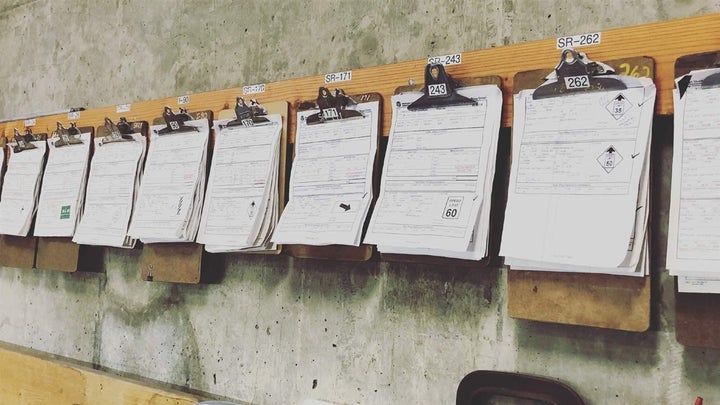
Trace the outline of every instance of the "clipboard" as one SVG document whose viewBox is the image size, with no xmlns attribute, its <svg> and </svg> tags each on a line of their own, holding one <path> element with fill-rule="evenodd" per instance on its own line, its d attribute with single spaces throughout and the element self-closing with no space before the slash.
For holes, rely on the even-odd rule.
<svg viewBox="0 0 720 405">
<path fill-rule="evenodd" d="M 335 245 L 318 246 L 301 244 L 287 244 L 284 248 L 287 253 L 293 257 L 302 258 L 353 261 L 368 261 L 373 257 L 375 250 L 375 245 L 361 244 L 359 246 Z M 380 113 L 378 118 L 377 147 L 374 161 L 372 185 L 373 189 L 373 197 L 363 226 L 362 235 L 364 237 L 374 208 L 379 191 L 379 187 L 381 171 L 381 163 L 382 119 L 383 98 L 380 93 L 370 93 L 349 95 L 349 97 L 360 102 L 372 102 L 376 101 L 379 103 Z M 319 108 L 317 100 L 307 100 L 299 102 L 295 105 L 295 110 L 299 111 L 314 110 Z"/>
<path fill-rule="evenodd" d="M 512 318 L 564 324 L 589 326 L 637 332 L 645 331 L 650 327 L 651 276 L 639 277 L 620 276 L 600 274 L 578 274 L 559 272 L 508 270 L 507 285 L 508 314 Z M 648 57 L 631 57 L 604 62 L 620 74 L 631 71 L 636 76 L 654 77 L 654 61 Z M 538 69 L 517 73 L 514 77 L 514 93 L 527 89 L 537 88 L 552 69 Z M 648 224 L 648 238 L 652 240 L 651 220 Z M 650 177 L 652 178 L 653 169 L 651 164 Z M 653 213 L 652 204 L 649 213 Z"/>
<path fill-rule="evenodd" d="M 164 243 L 144 244 L 140 260 L 140 280 L 193 284 L 199 284 L 206 275 L 201 274 L 203 267 L 214 267 L 209 265 L 203 266 L 203 262 L 207 263 L 210 259 L 204 252 L 203 245 L 193 242 L 175 242 L 171 243 Z M 153 119 L 153 126 L 167 123 L 167 127 L 163 129 L 167 133 L 173 130 L 183 131 L 184 121 L 183 117 L 174 121 L 171 109 L 172 116 L 168 116 L 169 107 L 166 107 L 164 116 Z M 206 110 L 189 113 L 181 109 L 181 114 L 186 113 L 194 120 L 207 119 L 212 125 L 213 111 Z M 150 137 L 148 137 L 149 147 L 152 147 Z M 210 159 L 208 154 L 207 164 L 209 169 Z M 172 136 L 183 136 L 182 132 Z M 206 147 L 211 148 L 211 141 Z M 212 131 L 209 138 L 212 140 Z"/>
<path fill-rule="evenodd" d="M 288 124 L 289 104 L 285 101 L 280 101 L 276 102 L 264 103 L 262 105 L 269 114 L 279 114 L 282 118 L 282 125 L 279 149 L 278 178 L 278 218 L 282 213 L 286 203 L 286 184 L 287 162 L 287 138 Z M 240 252 L 230 252 L 224 254 L 257 254 L 276 255 L 282 252 L 283 246 L 278 244 L 275 250 Z M 230 119 L 243 119 L 236 116 L 235 110 L 226 106 L 226 108 L 218 112 L 217 120 Z"/>
<path fill-rule="evenodd" d="M 96 271 L 102 266 L 102 252 L 98 249 L 88 246 L 82 246 L 72 242 L 72 237 L 38 237 L 36 261 L 36 268 L 43 270 L 49 270 L 65 272 L 69 273 L 79 271 Z M 76 128 L 81 133 L 90 133 L 90 143 L 94 135 L 94 128 L 90 126 L 76 127 L 72 123 L 70 128 Z M 92 155 L 93 148 L 91 143 L 89 152 Z"/>
<path fill-rule="evenodd" d="M 32 236 L 32 225 L 28 236 L 0 235 L 0 266 L 28 269 L 35 268 L 35 263 L 38 241 L 37 237 Z M 8 139 L 3 136 L 0 140 L 3 146 L 3 153 L 6 153 L 5 158 L 6 165 L 2 169 L 4 178 L 4 172 L 9 162 L 10 154 L 4 147 Z M 39 140 L 43 140 L 47 138 L 47 133 L 32 134 L 30 128 L 26 128 L 26 135 L 30 134 Z"/>
<path fill-rule="evenodd" d="M 441 266 L 483 268 L 493 265 L 498 265 L 502 264 L 498 259 L 503 223 L 505 202 L 502 197 L 503 193 L 506 199 L 507 179 L 506 172 L 509 160 L 509 154 L 501 146 L 499 133 L 498 146 L 495 172 L 492 190 L 489 229 L 488 256 L 478 261 L 437 256 L 390 253 L 380 253 L 381 260 L 391 262 L 400 262 L 420 264 L 429 264 Z M 455 88 L 484 85 L 494 85 L 502 90 L 502 78 L 498 76 L 483 76 L 477 77 L 457 79 L 451 78 Z M 427 83 L 421 84 L 410 84 L 398 87 L 394 91 L 395 95 L 407 92 L 421 92 L 426 91 Z M 439 102 L 435 107 L 446 105 L 455 105 L 452 99 L 443 102 Z"/>
<path fill-rule="evenodd" d="M 686 346 L 720 349 L 720 336 L 717 332 L 720 328 L 720 294 L 686 293 L 679 293 L 676 277 L 674 281 L 675 301 L 676 340 Z M 680 57 L 676 60 L 674 70 L 674 77 L 678 78 L 694 70 L 714 68 L 720 59 L 720 51 L 713 51 Z M 668 146 L 672 149 L 672 140 Z"/>
</svg>

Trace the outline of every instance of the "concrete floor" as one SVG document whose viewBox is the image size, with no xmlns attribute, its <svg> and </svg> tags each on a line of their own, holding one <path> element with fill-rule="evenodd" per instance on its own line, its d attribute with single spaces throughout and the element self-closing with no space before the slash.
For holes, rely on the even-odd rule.
<svg viewBox="0 0 720 405">
<path fill-rule="evenodd" d="M 655 216 L 660 226 L 655 272 L 658 281 L 652 330 L 641 334 L 511 320 L 506 314 L 505 269 L 468 270 L 419 265 L 307 261 L 285 257 L 229 256 L 223 265 L 227 275 L 221 284 L 190 286 L 140 282 L 138 277 L 139 251 L 106 250 L 100 273 L 72 274 L 0 268 L 0 340 L 18 344 L 254 404 L 298 404 L 307 397 L 345 404 L 451 404 L 460 378 L 474 369 L 497 369 L 545 375 L 567 382 L 590 404 L 689 404 L 700 394 L 710 403 L 720 402 L 720 351 L 684 348 L 675 341 L 672 283 L 662 266 L 668 190 L 666 181 Z M 0 67 L 0 116 L 28 115 L 74 106 L 96 107 L 402 61 L 436 55 L 720 11 L 719 0 L 634 0 L 565 1 L 533 0 L 443 1 L 234 1 L 228 0 L 143 2 L 131 0 L 37 1 L 5 0 L 0 5 L 0 47 L 4 57 Z M 657 149 L 670 159 L 670 144 L 666 138 Z M 668 165 L 658 172 L 667 179 Z"/>
</svg>

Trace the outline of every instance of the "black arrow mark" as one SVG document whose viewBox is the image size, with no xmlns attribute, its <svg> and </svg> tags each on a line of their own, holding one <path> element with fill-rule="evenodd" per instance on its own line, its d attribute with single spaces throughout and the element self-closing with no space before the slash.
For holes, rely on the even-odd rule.
<svg viewBox="0 0 720 405">
<path fill-rule="evenodd" d="M 612 153 L 611 154 L 615 152 L 615 148 L 614 150 L 613 146 L 610 146 L 607 150 L 606 152 L 608 153 Z"/>
<path fill-rule="evenodd" d="M 349 204 L 341 203 L 339 205 L 340 208 L 343 208 L 346 212 L 350 210 L 351 206 Z"/>
<path fill-rule="evenodd" d="M 622 94 L 620 94 L 614 99 L 617 101 L 622 101 L 626 99 Z"/>
</svg>

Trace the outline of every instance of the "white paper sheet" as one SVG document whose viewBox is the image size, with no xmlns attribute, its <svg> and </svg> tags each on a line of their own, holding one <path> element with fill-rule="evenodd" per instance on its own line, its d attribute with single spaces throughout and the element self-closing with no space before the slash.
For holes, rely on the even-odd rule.
<svg viewBox="0 0 720 405">
<path fill-rule="evenodd" d="M 207 119 L 185 121 L 186 126 L 196 127 L 198 131 L 186 131 L 179 133 L 157 134 L 165 125 L 151 126 L 151 140 L 136 206 L 134 210 L 128 234 L 134 238 L 139 238 L 145 243 L 181 242 L 194 241 L 197 234 L 202 206 L 206 172 L 207 144 L 209 136 L 209 124 Z"/>
<path fill-rule="evenodd" d="M 458 89 L 456 93 L 476 100 L 476 105 L 456 106 L 413 111 L 406 108 L 423 93 L 412 92 L 393 96 L 393 122 L 384 164 L 380 195 L 364 242 L 377 244 L 380 252 L 444 256 L 478 260 L 486 256 L 492 184 L 494 173 L 503 95 L 497 86 L 474 86 Z"/>
<path fill-rule="evenodd" d="M 305 124 L 305 118 L 319 110 L 298 111 L 295 157 L 292 168 L 289 192 L 289 201 L 274 232 L 272 240 L 277 243 L 287 243 L 317 245 L 337 244 L 359 246 L 362 230 L 373 195 L 372 188 L 372 176 L 377 147 L 377 135 L 380 110 L 378 102 L 366 102 L 357 104 L 356 109 L 363 114 L 363 118 L 352 118 L 311 125 Z"/>
<path fill-rule="evenodd" d="M 80 244 L 130 248 L 135 245 L 135 239 L 130 237 L 127 233 L 143 166 L 146 148 L 146 137 L 136 132 L 131 140 L 105 143 L 101 137 L 94 140 L 95 148 L 87 184 L 84 212 L 73 238 L 74 242 Z"/>
<path fill-rule="evenodd" d="M 42 183 L 34 232 L 34 236 L 59 237 L 70 237 L 74 235 L 76 226 L 82 214 L 83 202 L 87 177 L 90 147 L 92 140 L 90 133 L 83 133 L 78 137 L 83 143 L 60 146 L 55 145 L 63 142 L 61 137 L 55 137 L 48 139 L 49 152 Z"/>
<path fill-rule="evenodd" d="M 717 107 L 720 103 L 720 87 L 702 88 L 702 80 L 711 74 L 718 73 L 720 69 L 708 69 L 690 72 L 691 79 L 683 96 L 679 94 L 678 86 L 673 90 L 674 108 L 674 134 L 672 179 L 667 252 L 667 267 L 672 275 L 678 275 L 678 288 L 680 292 L 720 293 L 720 207 L 720 116 L 717 112 Z"/>
<path fill-rule="evenodd" d="M 634 235 L 646 235 L 649 144 L 655 95 L 655 87 L 651 80 L 622 77 L 628 87 L 624 90 L 585 92 L 558 97 L 533 100 L 533 90 L 525 90 L 515 96 L 513 134 L 513 157 L 501 252 L 512 269 L 536 268 L 565 271 L 602 272 L 613 274 L 644 275 L 645 269 L 639 266 L 645 241 L 644 237 L 634 242 Z"/>
<path fill-rule="evenodd" d="M 36 148 L 21 151 L 16 153 L 13 148 L 17 145 L 13 142 L 9 144 L 10 155 L 0 200 L 0 233 L 9 235 L 22 236 L 27 236 L 29 232 L 36 210 L 46 157 L 47 146 L 46 141 L 32 141 Z"/>
<path fill-rule="evenodd" d="M 277 222 L 278 192 L 277 181 L 279 162 L 279 151 L 282 126 L 282 117 L 278 115 L 267 115 L 271 123 L 249 127 L 223 127 L 227 120 L 216 122 L 216 136 L 213 155 L 198 239 L 198 243 L 204 243 L 207 252 L 218 252 L 239 251 L 252 249 L 256 251 L 275 247 L 271 244 L 266 246 L 271 232 Z"/>
</svg>

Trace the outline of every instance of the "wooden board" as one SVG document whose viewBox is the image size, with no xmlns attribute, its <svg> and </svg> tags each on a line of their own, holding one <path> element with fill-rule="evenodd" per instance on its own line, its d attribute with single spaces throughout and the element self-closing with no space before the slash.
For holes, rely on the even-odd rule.
<svg viewBox="0 0 720 405">
<path fill-rule="evenodd" d="M 192 242 L 182 242 L 178 243 L 164 243 L 144 244 L 140 262 L 140 280 L 149 281 L 197 284 L 201 282 L 201 275 L 204 251 L 203 245 Z M 211 127 L 214 114 L 211 110 L 189 111 L 193 119 L 208 119 Z M 166 123 L 162 117 L 157 117 L 152 121 L 154 126 Z M 211 130 L 208 148 L 211 149 L 211 142 L 213 134 Z M 175 136 L 184 136 L 180 134 Z"/>
<path fill-rule="evenodd" d="M 384 261 L 433 264 L 438 266 L 457 267 L 487 267 L 492 263 L 497 264 L 497 259 L 502 229 L 503 215 L 499 215 L 500 210 L 504 215 L 504 208 L 506 199 L 506 191 L 500 190 L 497 186 L 503 183 L 503 179 L 507 178 L 505 167 L 507 156 L 498 143 L 496 170 L 493 182 L 493 187 L 489 228 L 490 232 L 489 248 L 488 256 L 478 261 L 425 255 L 414 255 L 390 253 L 380 253 L 380 257 Z M 470 78 L 458 79 L 452 78 L 461 87 L 485 85 L 496 85 L 502 89 L 502 78 L 498 76 L 485 76 Z M 395 94 L 414 91 L 423 91 L 424 87 L 423 82 L 413 85 L 401 86 L 395 89 Z M 499 198 L 504 194 L 505 198 Z"/>
<path fill-rule="evenodd" d="M 688 346 L 720 349 L 720 309 L 720 294 L 679 293 L 675 282 L 675 300 L 676 338 L 679 343 Z M 715 67 L 716 63 L 720 61 L 720 45 L 717 51 L 689 55 L 678 58 L 675 64 L 675 77 L 679 77 L 688 73 L 693 70 L 705 69 Z"/>
<path fill-rule="evenodd" d="M 196 404 L 202 399 L 196 396 L 167 388 L 162 388 L 147 381 L 138 381 L 95 370 L 89 367 L 71 363 L 39 352 L 0 342 L 0 403 L 19 405 L 42 404 L 84 404 L 129 405 L 139 404 L 158 405 L 189 405 Z"/>
<path fill-rule="evenodd" d="M 651 276 L 641 278 L 598 274 L 578 274 L 558 272 L 513 270 L 508 270 L 508 316 L 515 318 L 574 325 L 580 325 L 639 332 L 647 330 L 650 325 Z M 613 67 L 617 73 L 622 73 L 626 70 L 639 72 L 641 76 L 653 77 L 654 67 L 652 59 L 645 57 L 635 57 L 605 61 L 597 59 L 594 54 L 588 54 L 590 59 L 606 63 Z M 545 76 L 551 72 L 550 68 L 517 73 L 514 80 L 516 93 L 524 89 L 534 88 L 541 84 Z"/>
<path fill-rule="evenodd" d="M 38 237 L 37 250 L 35 267 L 44 270 L 53 270 L 65 272 L 76 272 L 79 268 L 80 245 L 73 243 L 71 237 Z M 90 138 L 92 143 L 94 131 L 94 127 L 90 126 L 78 127 L 81 133 L 90 133 Z M 95 258 L 98 254 L 88 254 L 87 258 L 91 257 Z M 92 156 L 92 144 L 89 152 Z M 40 192 L 42 195 L 42 188 Z"/>
<path fill-rule="evenodd" d="M 720 14 L 710 14 L 702 16 L 606 30 L 602 32 L 602 44 L 579 48 L 597 60 L 608 60 L 637 55 L 645 55 L 653 58 L 656 64 L 656 81 L 658 90 L 656 106 L 656 114 L 672 114 L 672 104 L 673 72 L 675 60 L 685 54 L 720 50 Z M 512 94 L 514 74 L 538 67 L 553 68 L 559 59 L 554 37 L 514 45 L 462 52 L 462 64 L 447 67 L 447 71 L 456 79 L 481 76 L 497 75 L 503 79 L 503 94 Z M 387 106 L 396 87 L 407 84 L 410 78 L 422 83 L 426 58 L 387 65 L 382 65 L 352 70 L 352 81 L 342 82 L 341 86 L 347 94 L 361 93 L 372 91 L 381 93 Z M 79 125 L 95 125 L 107 116 L 116 121 L 121 114 L 131 121 L 150 121 L 158 115 L 159 108 L 166 105 L 178 107 L 178 96 L 131 103 L 129 112 L 118 114 L 114 105 L 81 112 L 77 121 Z M 265 84 L 265 92 L 253 95 L 265 103 L 276 101 L 288 101 L 292 104 L 315 97 L 318 86 L 324 85 L 324 73 L 313 76 L 293 79 Z M 221 110 L 226 105 L 234 105 L 236 95 L 243 95 L 242 87 L 226 89 L 189 95 L 187 106 L 191 112 L 201 109 Z M 37 118 L 36 129 L 49 128 L 59 119 L 66 119 L 67 113 Z M 502 126 L 512 126 L 512 97 L 505 97 Z M 385 136 L 389 133 L 391 110 L 387 108 L 383 113 L 382 131 Z M 294 142 L 295 123 L 291 118 L 288 130 L 290 142 Z M 7 128 L 24 127 L 23 120 L 6 122 Z"/>
<path fill-rule="evenodd" d="M 283 100 L 278 102 L 261 103 L 266 110 L 268 114 L 279 114 L 282 118 L 282 125 L 280 142 L 278 176 L 278 218 L 282 213 L 285 206 L 286 198 L 286 177 L 288 168 L 287 161 L 287 132 L 288 124 L 289 104 Z M 283 247 L 282 245 L 277 245 L 276 249 L 263 251 L 251 252 L 247 252 L 225 253 L 228 254 L 281 254 Z M 234 109 L 227 108 L 220 111 L 217 115 L 217 120 L 226 119 L 235 119 L 235 114 Z"/>
<path fill-rule="evenodd" d="M 367 261 L 371 259 L 375 252 L 375 245 L 361 244 L 357 246 L 337 245 L 317 246 L 301 244 L 291 244 L 286 246 L 286 252 L 294 257 L 303 258 L 335 260 L 358 261 Z M 373 196 L 363 228 L 362 235 L 365 234 L 370 219 L 379 193 L 379 181 L 382 169 L 381 155 L 380 151 L 381 147 L 381 131 L 378 131 L 377 147 L 374 161 L 373 176 Z M 380 115 L 378 124 L 382 128 L 383 104 L 383 96 L 377 93 L 350 94 L 346 92 L 353 100 L 362 100 L 362 102 L 371 102 L 375 101 L 379 102 Z M 296 105 L 294 110 L 298 112 L 300 104 L 308 105 L 315 105 L 314 99 L 302 101 Z"/>
</svg>

